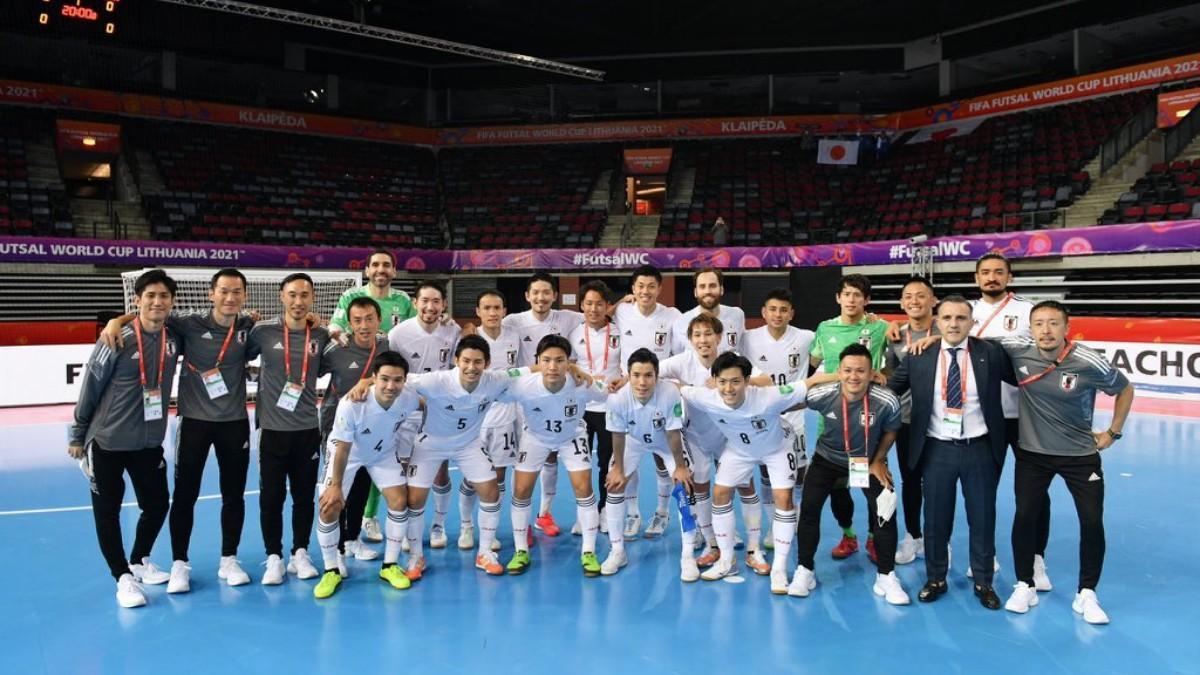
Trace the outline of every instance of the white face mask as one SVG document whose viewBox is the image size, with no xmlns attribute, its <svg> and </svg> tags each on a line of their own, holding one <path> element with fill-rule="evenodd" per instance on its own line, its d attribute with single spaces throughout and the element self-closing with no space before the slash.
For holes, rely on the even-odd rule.
<svg viewBox="0 0 1200 675">
<path fill-rule="evenodd" d="M 890 488 L 884 488 L 876 500 L 878 524 L 881 527 L 895 514 L 897 506 L 897 496 L 895 491 Z"/>
</svg>

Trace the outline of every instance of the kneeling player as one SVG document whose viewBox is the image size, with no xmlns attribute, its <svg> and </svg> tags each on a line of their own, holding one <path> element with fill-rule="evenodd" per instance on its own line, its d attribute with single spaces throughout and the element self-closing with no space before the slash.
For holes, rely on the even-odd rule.
<svg viewBox="0 0 1200 675">
<path fill-rule="evenodd" d="M 607 430 L 613 433 L 613 456 L 607 479 L 607 497 L 606 512 L 611 550 L 601 569 L 602 575 L 614 575 L 627 563 L 622 528 L 625 518 L 624 489 L 629 476 L 636 472 L 644 453 L 650 452 L 659 457 L 676 482 L 683 483 L 691 493 L 691 474 L 682 444 L 682 402 L 676 386 L 658 380 L 658 358 L 649 350 L 641 347 L 632 354 L 627 363 L 629 381 L 622 389 L 607 398 Z M 681 523 L 682 547 L 681 568 L 685 581 L 697 569 L 693 555 L 695 530 L 685 531 Z"/>
<path fill-rule="evenodd" d="M 374 362 L 374 382 L 365 401 L 357 402 L 344 398 L 338 405 L 333 428 L 328 436 L 334 453 L 326 465 L 326 473 L 319 502 L 318 538 L 326 571 L 313 591 L 317 599 L 331 597 L 343 580 L 338 565 L 339 519 L 345 503 L 342 486 L 345 475 L 354 476 L 360 467 L 364 467 L 386 500 L 388 512 L 384 561 L 379 577 L 398 589 L 407 589 L 411 582 L 397 564 L 407 524 L 406 477 L 396 445 L 400 428 L 406 418 L 420 407 L 419 397 L 404 387 L 409 365 L 404 357 L 387 350 L 377 355 Z"/>
</svg>

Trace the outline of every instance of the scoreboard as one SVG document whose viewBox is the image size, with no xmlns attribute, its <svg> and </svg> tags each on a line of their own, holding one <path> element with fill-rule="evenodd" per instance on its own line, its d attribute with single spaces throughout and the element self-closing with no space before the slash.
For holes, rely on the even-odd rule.
<svg viewBox="0 0 1200 675">
<path fill-rule="evenodd" d="M 113 36 L 120 30 L 120 18 L 125 5 L 129 5 L 132 0 L 33 0 L 35 19 L 40 28 L 57 32 L 85 36 Z"/>
</svg>

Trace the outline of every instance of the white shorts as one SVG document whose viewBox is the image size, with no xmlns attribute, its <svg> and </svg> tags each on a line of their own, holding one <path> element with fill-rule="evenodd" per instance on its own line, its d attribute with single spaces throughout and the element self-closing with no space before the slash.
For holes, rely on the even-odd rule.
<svg viewBox="0 0 1200 675">
<path fill-rule="evenodd" d="M 721 454 L 724 444 L 724 437 L 719 438 L 720 443 L 714 447 L 712 443 L 699 447 L 688 442 L 685 434 L 683 440 L 684 457 L 688 462 L 693 474 L 692 478 L 695 483 L 706 483 L 710 481 L 713 475 L 717 457 Z"/>
<path fill-rule="evenodd" d="M 480 483 L 495 480 L 494 468 L 483 447 L 477 442 L 457 450 L 443 450 L 431 448 L 428 442 L 428 436 L 423 433 L 417 437 L 411 457 L 408 461 L 408 482 L 412 487 L 426 489 L 430 488 L 443 461 L 451 461 L 456 464 L 464 478 L 473 483 Z"/>
<path fill-rule="evenodd" d="M 792 442 L 793 437 L 789 437 L 787 443 L 768 455 L 760 457 L 752 457 L 732 446 L 727 446 L 721 457 L 715 479 L 717 485 L 733 488 L 746 484 L 753 476 L 757 466 L 765 466 L 773 489 L 785 490 L 794 488 L 797 471 L 804 466 Z"/>
<path fill-rule="evenodd" d="M 402 425 L 396 436 L 396 451 L 398 456 L 406 460 L 412 456 L 413 449 L 416 437 L 423 421 L 422 415 L 418 412 L 415 420 L 410 416 Z"/>
<path fill-rule="evenodd" d="M 360 468 L 365 468 L 374 484 L 381 489 L 398 486 L 403 486 L 407 484 L 405 467 L 394 452 L 380 452 L 368 462 L 352 448 L 341 482 L 344 494 L 348 492 L 350 484 Z M 331 440 L 327 447 L 323 477 L 318 491 L 322 491 L 333 481 L 333 460 L 335 448 Z"/>
<path fill-rule="evenodd" d="M 558 462 L 564 466 L 568 472 L 591 471 L 591 450 L 586 438 L 586 433 L 581 426 L 579 436 L 557 448 L 549 448 L 538 443 L 530 433 L 523 433 L 520 442 L 516 466 L 516 470 L 529 473 L 539 472 L 551 452 L 558 452 Z"/>
<path fill-rule="evenodd" d="M 518 443 L 518 435 L 516 422 L 514 421 L 498 427 L 484 428 L 481 435 L 481 443 L 485 451 L 495 468 L 511 467 L 517 465 Z"/>
<path fill-rule="evenodd" d="M 642 459 L 647 453 L 647 448 L 643 445 L 635 445 L 627 443 L 624 452 L 623 464 L 627 478 L 639 470 Z M 648 453 L 658 456 L 662 461 L 669 475 L 675 471 L 676 465 L 672 454 L 668 451 L 653 449 Z M 689 468 L 692 467 L 686 447 L 683 454 Z"/>
</svg>

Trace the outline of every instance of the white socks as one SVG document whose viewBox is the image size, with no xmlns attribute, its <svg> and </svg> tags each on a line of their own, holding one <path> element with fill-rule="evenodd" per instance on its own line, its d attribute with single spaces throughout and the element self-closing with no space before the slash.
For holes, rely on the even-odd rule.
<svg viewBox="0 0 1200 675">
<path fill-rule="evenodd" d="M 558 471 L 558 462 L 553 463 L 545 463 L 541 469 L 540 473 L 541 489 L 541 496 L 538 514 L 540 516 L 550 512 L 555 497 L 557 493 Z"/>
<path fill-rule="evenodd" d="M 749 495 L 740 495 L 742 506 L 742 515 L 746 528 L 746 552 L 760 551 L 762 534 L 762 515 L 761 502 L 757 494 Z"/>
<path fill-rule="evenodd" d="M 409 546 L 409 554 L 412 559 L 423 557 L 424 508 L 414 509 L 410 508 L 408 511 L 408 517 L 407 538 Z"/>
<path fill-rule="evenodd" d="M 629 474 L 625 490 L 625 502 L 627 515 L 636 515 L 640 516 L 640 510 L 638 496 L 639 472 L 635 466 L 631 474 Z"/>
<path fill-rule="evenodd" d="M 734 557 L 734 543 L 733 536 L 735 524 L 732 502 L 724 505 L 712 505 L 712 522 L 720 553 L 721 562 L 729 562 Z"/>
<path fill-rule="evenodd" d="M 623 532 L 626 513 L 625 499 L 624 495 L 608 492 L 606 499 L 605 516 L 611 548 L 614 551 L 623 551 L 625 547 Z"/>
<path fill-rule="evenodd" d="M 387 512 L 387 520 L 385 526 L 385 547 L 383 563 L 388 564 L 397 563 L 401 552 L 403 541 L 407 534 L 409 514 L 408 510 L 394 511 L 389 508 Z"/>
<path fill-rule="evenodd" d="M 338 569 L 337 561 L 340 532 L 339 523 L 336 519 L 333 523 L 326 523 L 318 518 L 317 533 L 317 538 L 321 551 L 325 571 Z"/>
<path fill-rule="evenodd" d="M 582 553 L 595 552 L 595 546 L 599 525 L 599 514 L 594 493 L 593 494 L 585 498 L 577 499 L 577 519 L 581 526 L 582 532 Z"/>
<path fill-rule="evenodd" d="M 461 529 L 465 530 L 469 529 L 473 526 L 475 506 L 477 495 L 473 485 L 465 479 L 460 482 L 460 486 L 458 498 Z"/>
<path fill-rule="evenodd" d="M 776 510 L 773 521 L 774 557 L 772 563 L 772 569 L 787 570 L 789 554 L 797 527 L 797 509 L 793 508 L 789 510 Z"/>
<path fill-rule="evenodd" d="M 449 482 L 444 485 L 438 485 L 436 484 L 432 486 L 434 507 L 433 526 L 444 528 L 446 519 L 450 504 L 452 486 Z"/>
<path fill-rule="evenodd" d="M 657 497 L 656 512 L 665 514 L 669 512 L 669 506 L 673 484 L 670 474 L 664 469 L 656 469 L 656 477 Z"/>
<path fill-rule="evenodd" d="M 531 501 L 527 499 L 522 501 L 514 496 L 511 501 L 511 517 L 514 540 L 514 546 L 516 550 L 523 551 L 528 551 L 528 532 L 531 508 Z"/>
<path fill-rule="evenodd" d="M 698 529 L 706 544 L 712 544 L 716 541 L 713 529 L 713 512 L 710 492 L 696 492 L 694 495 L 696 503 L 694 507 L 694 513 L 697 523 Z"/>
<path fill-rule="evenodd" d="M 495 502 L 491 503 L 480 502 L 479 527 L 480 527 L 479 552 L 487 552 L 491 551 L 491 545 L 495 538 L 501 516 L 500 511 L 501 505 L 499 499 Z"/>
</svg>

